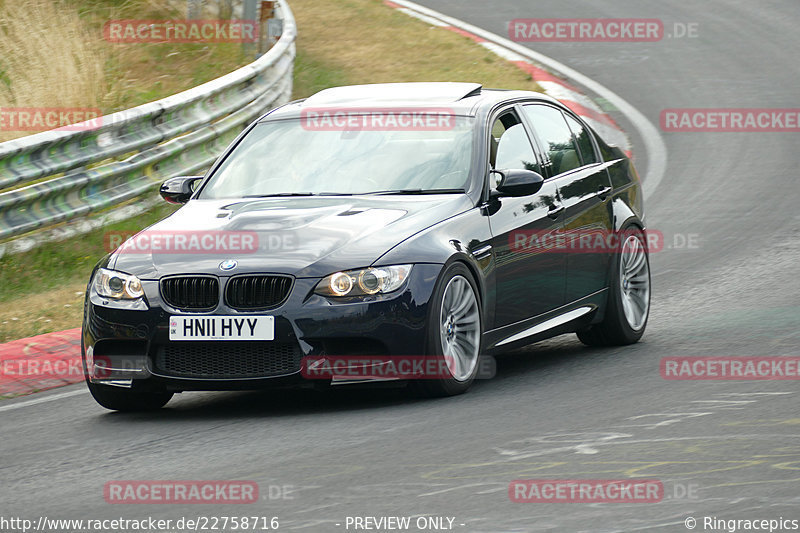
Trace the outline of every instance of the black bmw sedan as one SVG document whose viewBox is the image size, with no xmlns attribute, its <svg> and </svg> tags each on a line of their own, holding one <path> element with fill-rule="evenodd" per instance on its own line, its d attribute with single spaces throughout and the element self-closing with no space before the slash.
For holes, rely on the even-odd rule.
<svg viewBox="0 0 800 533">
<path fill-rule="evenodd" d="M 480 358 L 571 331 L 588 345 L 620 345 L 638 342 L 646 327 L 650 302 L 650 274 L 640 181 L 629 158 L 618 148 L 605 143 L 581 118 L 552 98 L 532 92 L 489 90 L 470 83 L 406 83 L 333 88 L 273 110 L 250 125 L 218 159 L 206 175 L 167 179 L 159 191 L 166 201 L 185 205 L 172 215 L 132 237 L 95 266 L 86 293 L 81 350 L 89 389 L 101 406 L 117 410 L 159 409 L 177 392 L 348 383 L 379 379 L 402 379 L 435 396 L 466 392 L 478 373 Z"/>
</svg>

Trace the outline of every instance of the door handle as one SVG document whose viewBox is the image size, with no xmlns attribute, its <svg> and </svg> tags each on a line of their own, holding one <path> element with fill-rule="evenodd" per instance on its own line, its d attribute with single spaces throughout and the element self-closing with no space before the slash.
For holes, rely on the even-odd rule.
<svg viewBox="0 0 800 533">
<path fill-rule="evenodd" d="M 605 200 L 608 195 L 612 190 L 612 187 L 608 186 L 604 187 L 602 187 L 597 191 L 596 196 L 600 197 L 601 199 Z"/>
<path fill-rule="evenodd" d="M 561 205 L 559 206 L 551 206 L 548 212 L 547 216 L 552 219 L 555 219 L 559 217 L 561 213 L 565 211 L 566 210 L 565 206 Z"/>
</svg>

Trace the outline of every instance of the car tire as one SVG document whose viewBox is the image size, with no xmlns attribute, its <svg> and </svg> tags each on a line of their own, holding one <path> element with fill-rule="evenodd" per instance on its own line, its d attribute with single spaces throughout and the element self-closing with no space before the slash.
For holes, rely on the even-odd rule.
<svg viewBox="0 0 800 533">
<path fill-rule="evenodd" d="M 128 412 L 150 411 L 160 409 L 169 402 L 174 393 L 165 391 L 161 392 L 141 391 L 131 388 L 126 388 L 99 384 L 87 382 L 88 387 L 90 392 L 97 403 L 109 410 Z"/>
<path fill-rule="evenodd" d="M 629 226 L 620 232 L 621 237 L 618 250 L 613 256 L 607 305 L 603 321 L 577 332 L 578 339 L 588 346 L 616 346 L 632 344 L 638 342 L 645 331 L 649 315 L 651 286 L 649 256 L 644 232 L 636 226 Z"/>
<path fill-rule="evenodd" d="M 471 272 L 463 263 L 458 262 L 450 265 L 440 276 L 433 294 L 427 320 L 427 356 L 434 357 L 442 363 L 436 367 L 444 370 L 449 376 L 433 379 L 423 379 L 417 382 L 422 392 L 427 396 L 438 397 L 458 395 L 467 391 L 477 375 L 479 366 L 483 331 L 482 311 L 477 284 Z"/>
</svg>

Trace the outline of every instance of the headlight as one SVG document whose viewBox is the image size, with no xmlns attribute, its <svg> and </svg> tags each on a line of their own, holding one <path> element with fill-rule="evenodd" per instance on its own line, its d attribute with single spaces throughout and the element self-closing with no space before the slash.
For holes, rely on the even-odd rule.
<svg viewBox="0 0 800 533">
<path fill-rule="evenodd" d="M 359 296 L 393 292 L 401 287 L 407 278 L 413 265 L 394 265 L 396 266 L 379 267 L 339 272 L 327 276 L 320 281 L 315 289 L 315 293 L 325 296 L 334 297 Z"/>
<path fill-rule="evenodd" d="M 93 286 L 98 295 L 106 298 L 128 300 L 134 300 L 140 298 L 144 295 L 143 289 L 140 280 L 135 276 L 111 270 L 101 268 L 97 270 L 94 279 Z"/>
</svg>

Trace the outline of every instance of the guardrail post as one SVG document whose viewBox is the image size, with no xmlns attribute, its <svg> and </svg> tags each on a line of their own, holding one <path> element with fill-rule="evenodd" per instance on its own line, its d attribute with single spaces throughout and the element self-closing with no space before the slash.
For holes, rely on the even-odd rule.
<svg viewBox="0 0 800 533">
<path fill-rule="evenodd" d="M 267 50 L 279 40 L 283 32 L 283 18 L 276 14 L 280 8 L 277 0 L 272 1 L 262 0 L 261 8 L 262 12 L 261 18 L 262 22 L 262 28 L 266 27 L 265 35 L 261 42 L 262 52 Z"/>
<path fill-rule="evenodd" d="M 252 21 L 258 28 L 258 10 L 259 0 L 244 0 L 243 20 L 248 21 Z M 258 43 L 246 42 L 243 45 L 244 53 L 248 56 L 254 56 L 257 50 Z"/>
<path fill-rule="evenodd" d="M 273 42 L 273 28 L 272 23 L 275 16 L 275 6 L 276 2 L 272 0 L 261 0 L 259 14 L 259 34 L 258 53 L 262 54 L 272 46 Z"/>
<path fill-rule="evenodd" d="M 204 0 L 187 0 L 187 20 L 196 20 L 201 18 L 202 9 Z"/>
</svg>

